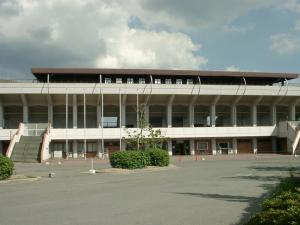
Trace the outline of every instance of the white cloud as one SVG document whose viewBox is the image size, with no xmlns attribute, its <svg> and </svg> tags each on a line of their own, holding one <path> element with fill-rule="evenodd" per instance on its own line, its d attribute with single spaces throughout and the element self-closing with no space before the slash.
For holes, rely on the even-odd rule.
<svg viewBox="0 0 300 225">
<path fill-rule="evenodd" d="M 294 12 L 299 13 L 300 13 L 300 2 L 297 0 L 286 0 L 282 5 L 282 7 Z"/>
<path fill-rule="evenodd" d="M 240 69 L 234 65 L 231 65 L 225 68 L 227 69 L 224 70 L 229 71 L 240 71 Z"/>
<path fill-rule="evenodd" d="M 14 12 L 5 17 L 0 17 L 0 71 L 15 69 L 16 73 L 32 66 L 88 66 L 93 67 L 97 66 L 110 67 L 177 68 L 198 69 L 207 63 L 207 59 L 200 55 L 201 45 L 194 43 L 190 37 L 184 33 L 171 31 L 165 32 L 152 30 L 148 28 L 133 29 L 128 25 L 132 17 L 136 16 L 134 9 L 135 5 L 139 4 L 139 0 L 130 0 L 125 2 L 118 0 L 105 0 L 101 1 L 95 0 L 49 0 L 45 1 L 33 0 L 15 0 L 13 6 Z M 3 7 L 12 7 L 8 2 Z"/>
<path fill-rule="evenodd" d="M 294 54 L 300 51 L 300 37 L 292 34 L 287 33 L 284 33 L 280 34 L 272 35 L 270 38 L 270 49 L 276 53 L 280 54 L 281 55 L 290 54 Z"/>
</svg>

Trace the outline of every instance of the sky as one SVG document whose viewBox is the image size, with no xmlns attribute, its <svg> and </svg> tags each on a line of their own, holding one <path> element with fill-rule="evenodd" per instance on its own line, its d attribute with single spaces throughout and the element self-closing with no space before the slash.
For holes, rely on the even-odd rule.
<svg viewBox="0 0 300 225">
<path fill-rule="evenodd" d="M 293 72 L 300 73 L 300 0 L 177 0 L 4 0 L 0 0 L 0 79 L 12 78 L 17 79 L 32 79 L 31 67 L 81 67 L 104 68 L 139 68 L 174 69 L 212 70 L 249 71 L 283 72 Z"/>
</svg>

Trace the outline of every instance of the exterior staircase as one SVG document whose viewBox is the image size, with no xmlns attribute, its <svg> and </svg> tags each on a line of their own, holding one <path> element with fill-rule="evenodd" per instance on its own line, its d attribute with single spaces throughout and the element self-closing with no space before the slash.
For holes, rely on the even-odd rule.
<svg viewBox="0 0 300 225">
<path fill-rule="evenodd" d="M 12 153 L 11 158 L 14 162 L 40 162 L 41 156 L 41 148 L 43 137 L 41 136 L 21 136 L 20 140 L 14 145 Z"/>
</svg>

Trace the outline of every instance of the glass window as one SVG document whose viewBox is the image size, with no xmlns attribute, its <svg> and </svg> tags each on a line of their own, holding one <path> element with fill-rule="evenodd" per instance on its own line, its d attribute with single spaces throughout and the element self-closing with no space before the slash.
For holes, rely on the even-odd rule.
<svg viewBox="0 0 300 225">
<path fill-rule="evenodd" d="M 172 80 L 170 79 L 166 79 L 165 82 L 167 84 L 172 84 Z"/>
<path fill-rule="evenodd" d="M 161 84 L 161 79 L 155 79 L 155 84 Z"/>
<path fill-rule="evenodd" d="M 139 78 L 139 83 L 141 84 L 145 84 L 145 78 Z"/>
<path fill-rule="evenodd" d="M 208 143 L 206 142 L 197 142 L 197 150 L 203 151 L 207 151 L 208 149 Z"/>
<path fill-rule="evenodd" d="M 187 79 L 187 84 L 192 85 L 193 83 L 193 79 Z"/>
<path fill-rule="evenodd" d="M 176 84 L 182 84 L 182 79 L 176 79 Z"/>
<path fill-rule="evenodd" d="M 116 82 L 117 84 L 121 84 L 122 82 L 122 78 L 116 78 Z"/>
<path fill-rule="evenodd" d="M 132 78 L 127 78 L 127 83 L 129 84 L 133 84 L 134 83 L 134 79 Z"/>
<path fill-rule="evenodd" d="M 105 82 L 106 84 L 110 84 L 111 82 L 111 78 L 105 78 Z"/>
</svg>

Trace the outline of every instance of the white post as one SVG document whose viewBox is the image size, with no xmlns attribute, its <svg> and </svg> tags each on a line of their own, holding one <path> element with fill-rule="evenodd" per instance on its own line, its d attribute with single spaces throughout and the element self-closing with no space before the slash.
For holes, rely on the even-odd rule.
<svg viewBox="0 0 300 225">
<path fill-rule="evenodd" d="M 238 153 L 237 146 L 237 138 L 233 138 L 232 141 L 233 149 L 233 153 L 236 154 Z"/>
<path fill-rule="evenodd" d="M 189 105 L 189 125 L 190 127 L 194 127 L 194 105 Z"/>
<path fill-rule="evenodd" d="M 194 140 L 192 139 L 189 140 L 190 144 L 190 153 L 191 155 L 195 155 L 195 147 Z"/>
<path fill-rule="evenodd" d="M 119 148 L 121 152 L 122 146 L 122 97 L 121 90 L 119 90 Z"/>
<path fill-rule="evenodd" d="M 126 126 L 126 100 L 127 96 L 126 95 L 122 95 L 122 99 L 121 110 L 121 122 L 122 128 L 125 128 Z"/>
<path fill-rule="evenodd" d="M 211 106 L 211 117 L 210 115 L 211 119 L 210 117 L 211 127 L 215 127 L 216 117 L 216 105 L 214 104 L 212 105 Z"/>
<path fill-rule="evenodd" d="M 216 155 L 217 150 L 216 149 L 216 139 L 214 138 L 212 138 L 211 141 L 212 155 Z"/>
<path fill-rule="evenodd" d="M 77 140 L 74 140 L 73 143 L 73 158 L 78 158 L 78 144 Z"/>
<path fill-rule="evenodd" d="M 172 141 L 170 138 L 168 141 L 168 152 L 169 156 L 172 156 Z"/>
<path fill-rule="evenodd" d="M 273 104 L 271 106 L 271 125 L 274 125 L 272 126 L 276 125 L 277 121 L 276 114 L 276 106 L 277 105 Z"/>
<path fill-rule="evenodd" d="M 73 94 L 73 128 L 77 128 L 78 124 L 78 118 L 77 111 L 78 113 L 77 99 L 77 95 L 75 94 Z"/>
<path fill-rule="evenodd" d="M 289 120 L 294 121 L 296 120 L 296 106 L 297 105 L 293 104 L 289 106 Z"/>
<path fill-rule="evenodd" d="M 53 127 L 53 104 L 52 99 L 50 95 L 48 95 L 48 123 L 52 124 Z"/>
<path fill-rule="evenodd" d="M 68 136 L 67 132 L 68 128 L 68 97 L 67 88 L 66 91 L 66 122 L 65 120 L 66 124 L 66 158 L 67 160 L 69 155 L 68 148 Z"/>
<path fill-rule="evenodd" d="M 253 138 L 252 140 L 254 141 L 252 142 L 253 144 L 252 148 L 253 146 L 253 153 L 255 154 L 259 153 L 256 151 L 258 150 L 257 147 L 257 138 Z"/>
<path fill-rule="evenodd" d="M 104 155 L 101 153 L 103 152 L 102 147 L 102 143 L 101 142 L 103 141 L 99 140 L 97 142 L 97 157 L 100 158 Z"/>
<path fill-rule="evenodd" d="M 0 99 L 0 129 L 3 128 L 4 128 L 4 112 L 2 99 Z M 0 145 L 2 146 L 2 142 Z"/>
<path fill-rule="evenodd" d="M 144 105 L 145 109 L 145 121 L 148 125 L 149 123 L 149 104 L 148 103 Z"/>
<path fill-rule="evenodd" d="M 83 106 L 84 110 L 84 115 L 82 116 L 84 116 L 83 120 L 84 118 L 84 157 L 86 160 L 87 146 L 85 133 L 86 131 L 86 101 L 85 88 L 84 91 L 84 96 L 83 94 L 84 99 L 83 97 L 84 103 L 84 108 Z"/>
<path fill-rule="evenodd" d="M 26 97 L 24 97 L 26 96 L 22 94 L 21 96 L 23 107 L 23 123 L 28 123 L 29 119 L 29 111 Z"/>
<path fill-rule="evenodd" d="M 257 105 L 255 104 L 253 105 L 252 106 L 252 126 L 257 126 Z"/>
<path fill-rule="evenodd" d="M 136 127 L 139 128 L 139 99 L 138 88 L 137 91 L 136 101 L 137 109 L 137 113 L 136 117 L 137 115 L 137 119 L 136 123 L 137 123 Z"/>
<path fill-rule="evenodd" d="M 167 106 L 167 125 L 168 127 L 172 127 L 172 106 L 175 96 L 173 95 L 171 96 L 170 96 Z"/>
<path fill-rule="evenodd" d="M 237 125 L 237 106 L 236 105 L 232 105 L 231 108 L 231 114 L 232 126 L 236 127 Z"/>
</svg>

